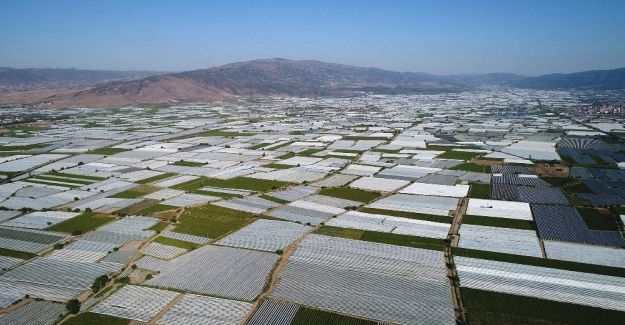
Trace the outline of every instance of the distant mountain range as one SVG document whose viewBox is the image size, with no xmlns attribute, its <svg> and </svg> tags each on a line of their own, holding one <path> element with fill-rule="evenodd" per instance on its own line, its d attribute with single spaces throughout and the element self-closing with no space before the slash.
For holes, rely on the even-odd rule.
<svg viewBox="0 0 625 325">
<path fill-rule="evenodd" d="M 29 89 L 49 87 L 63 87 L 83 85 L 90 85 L 101 82 L 124 79 L 141 78 L 157 74 L 159 72 L 137 71 L 118 71 L 96 70 L 62 69 L 51 69 L 47 68 L 39 69 L 34 68 L 20 69 L 0 67 L 0 88 L 15 89 L 20 89 L 24 90 Z"/>
<path fill-rule="evenodd" d="M 141 103 L 161 103 L 175 100 L 194 101 L 204 101 L 230 98 L 236 96 L 254 97 L 275 96 L 349 96 L 361 91 L 390 94 L 454 92 L 484 86 L 494 86 L 539 89 L 625 89 L 625 69 L 580 72 L 571 74 L 554 74 L 532 77 L 504 73 L 437 76 L 425 73 L 400 72 L 307 60 L 301 61 L 282 59 L 265 59 L 229 64 L 213 68 L 177 73 L 169 73 L 101 71 L 66 69 L 20 69 L 0 68 L 0 87 L 5 87 L 5 93 L 12 89 L 44 87 L 65 89 L 47 91 L 44 96 L 40 91 L 36 96 L 0 96 L 0 104 L 21 105 L 38 105 L 55 107 L 70 106 L 117 106 Z"/>
</svg>

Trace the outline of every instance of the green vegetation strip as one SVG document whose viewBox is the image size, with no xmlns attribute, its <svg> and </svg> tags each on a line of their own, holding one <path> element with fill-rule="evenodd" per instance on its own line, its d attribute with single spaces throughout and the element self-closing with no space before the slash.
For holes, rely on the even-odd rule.
<svg viewBox="0 0 625 325">
<path fill-rule="evenodd" d="M 136 183 L 141 184 L 146 184 L 158 181 L 172 177 L 177 174 L 173 173 L 163 173 L 165 174 L 158 175 L 144 179 L 137 181 L 136 182 Z"/>
<path fill-rule="evenodd" d="M 485 199 L 491 199 L 492 186 L 489 184 L 483 184 L 475 183 L 470 186 L 470 188 L 468 194 L 469 199 L 470 198 Z"/>
<path fill-rule="evenodd" d="M 491 171 L 491 166 L 487 165 L 481 165 L 473 163 L 462 163 L 458 165 L 451 168 L 449 169 L 454 170 L 467 171 L 471 172 L 490 173 Z"/>
<path fill-rule="evenodd" d="M 92 150 L 87 153 L 92 154 L 111 155 L 116 154 L 122 152 L 128 151 L 130 149 L 117 148 L 107 147 L 105 148 L 101 148 Z"/>
<path fill-rule="evenodd" d="M 406 218 L 435 222 L 450 223 L 452 222 L 452 218 L 446 216 L 442 216 L 425 214 L 410 212 L 396 211 L 379 209 L 371 208 L 367 208 L 363 207 L 363 208 L 358 209 L 358 211 L 366 213 L 387 215 Z"/>
<path fill-rule="evenodd" d="M 479 325 L 522 324 L 602 324 L 625 324 L 625 313 L 617 311 L 561 302 L 547 300 L 502 293 L 493 292 L 461 287 L 460 292 L 463 302 L 468 312 L 468 320 L 470 324 Z"/>
<path fill-rule="evenodd" d="M 318 194 L 340 198 L 350 200 L 367 203 L 381 196 L 381 194 L 376 192 L 371 192 L 353 188 L 348 187 L 344 187 L 326 188 L 320 190 Z"/>
<path fill-rule="evenodd" d="M 142 215 L 148 215 L 150 214 L 162 212 L 170 210 L 177 209 L 177 207 L 173 206 L 166 205 L 160 204 L 158 204 L 144 209 L 137 212 L 137 214 Z"/>
<path fill-rule="evenodd" d="M 37 179 L 61 182 L 79 184 L 86 185 L 94 183 L 94 181 L 93 180 L 89 180 L 76 178 L 65 177 L 59 176 L 50 176 L 43 174 L 45 175 L 37 175 L 36 177 Z"/>
<path fill-rule="evenodd" d="M 158 237 L 153 240 L 154 242 L 166 245 L 173 246 L 190 250 L 196 249 L 198 246 L 196 244 L 179 240 L 165 237 Z"/>
<path fill-rule="evenodd" d="M 305 150 L 297 153 L 299 154 L 296 155 L 301 156 L 309 157 L 311 156 L 324 150 L 322 149 L 307 149 Z"/>
<path fill-rule="evenodd" d="M 427 249 L 434 250 L 443 250 L 445 246 L 444 242 L 440 239 L 396 234 L 370 231 L 334 227 L 330 226 L 324 226 L 314 231 L 317 234 L 366 241 L 371 242 L 401 246 Z"/>
<path fill-rule="evenodd" d="M 281 169 L 287 169 L 295 167 L 296 166 L 291 165 L 275 163 L 272 163 L 262 166 L 268 168 Z"/>
<path fill-rule="evenodd" d="M 293 325 L 317 325 L 321 324 L 328 325 L 374 325 L 378 324 L 377 322 L 359 319 L 347 316 L 325 311 L 308 308 L 303 306 L 299 308 L 290 324 Z"/>
<path fill-rule="evenodd" d="M 235 189 L 241 189 L 253 191 L 266 191 L 280 188 L 288 184 L 285 182 L 244 177 L 237 177 L 230 179 L 205 178 L 204 177 L 177 185 L 173 187 L 173 188 L 190 192 L 194 192 L 206 186 Z"/>
<path fill-rule="evenodd" d="M 462 223 L 465 224 L 480 225 L 487 226 L 508 228 L 521 229 L 533 230 L 534 228 L 533 222 L 528 220 L 522 220 L 506 218 L 490 217 L 485 216 L 465 215 L 462 219 Z"/>
<path fill-rule="evenodd" d="M 148 229 L 153 230 L 159 233 L 163 231 L 169 224 L 170 223 L 163 221 L 161 221 L 159 222 L 153 226 Z"/>
<path fill-rule="evenodd" d="M 65 173 L 57 172 L 53 171 L 48 173 L 50 175 L 60 176 L 75 179 L 80 179 L 96 181 L 106 180 L 108 178 L 104 177 L 86 175 L 82 175 Z"/>
<path fill-rule="evenodd" d="M 36 254 L 32 253 L 17 251 L 9 249 L 4 248 L 0 248 L 0 256 L 4 256 L 22 259 L 26 260 L 37 256 Z"/>
<path fill-rule="evenodd" d="M 285 204 L 289 203 L 289 201 L 277 198 L 267 195 L 261 195 L 260 197 L 267 200 L 281 204 Z"/>
<path fill-rule="evenodd" d="M 621 277 L 625 277 L 625 268 L 620 268 L 573 262 L 518 255 L 484 251 L 462 248 L 453 248 L 453 255 L 458 256 L 462 256 L 482 259 L 529 265 L 553 268 L 574 271 L 607 275 Z"/>
<path fill-rule="evenodd" d="M 67 220 L 47 228 L 47 230 L 75 234 L 83 234 L 89 231 L 97 228 L 111 221 L 115 220 L 115 217 L 107 215 L 99 215 L 94 212 L 85 212 L 75 217 Z"/>
<path fill-rule="evenodd" d="M 478 152 L 453 151 L 452 149 L 452 151 L 448 151 L 437 156 L 436 158 L 443 159 L 450 159 L 465 160 L 469 160 L 478 156 L 482 155 L 484 153 Z"/>
<path fill-rule="evenodd" d="M 130 320 L 128 320 L 111 316 L 93 313 L 87 312 L 75 316 L 68 319 L 61 324 L 66 325 L 126 325 L 130 323 Z"/>
<path fill-rule="evenodd" d="M 188 208 L 181 214 L 176 225 L 175 232 L 183 233 L 211 238 L 215 239 L 238 229 L 255 220 L 256 218 L 250 214 L 209 204 L 203 206 Z"/>
<path fill-rule="evenodd" d="M 194 162 L 181 160 L 173 163 L 173 165 L 191 167 L 198 167 L 206 165 L 204 163 Z"/>
<path fill-rule="evenodd" d="M 154 186 L 145 185 L 141 185 L 143 186 L 136 187 L 116 194 L 110 197 L 115 198 L 124 198 L 129 199 L 138 198 L 156 191 L 160 189 L 159 188 Z"/>
</svg>

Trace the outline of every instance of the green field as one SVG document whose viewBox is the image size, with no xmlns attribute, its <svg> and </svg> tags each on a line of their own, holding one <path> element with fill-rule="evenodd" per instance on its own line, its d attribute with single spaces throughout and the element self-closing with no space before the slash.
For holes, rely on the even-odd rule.
<svg viewBox="0 0 625 325">
<path fill-rule="evenodd" d="M 26 260 L 37 256 L 36 254 L 32 253 L 17 251 L 4 248 L 0 248 L 0 256 L 4 256 L 17 258 Z"/>
<path fill-rule="evenodd" d="M 176 209 L 178 209 L 178 207 L 160 204 L 155 205 L 139 211 L 135 214 L 142 215 L 147 215 L 166 211 Z"/>
<path fill-rule="evenodd" d="M 161 221 L 159 222 L 153 226 L 148 229 L 156 231 L 160 233 L 161 232 L 170 224 L 169 222 Z"/>
<path fill-rule="evenodd" d="M 83 184 L 81 185 L 86 185 L 91 184 L 95 182 L 94 180 L 89 180 L 82 178 L 73 178 L 60 176 L 58 177 L 54 177 L 57 175 L 52 175 L 42 174 L 44 175 L 39 175 L 35 176 L 37 179 L 53 181 L 58 182 L 64 182 L 73 183 L 78 185 Z"/>
<path fill-rule="evenodd" d="M 475 184 L 471 184 L 468 194 L 469 199 L 470 198 L 485 199 L 491 199 L 492 186 L 490 184 L 486 184 L 474 183 Z"/>
<path fill-rule="evenodd" d="M 526 229 L 533 230 L 534 228 L 533 222 L 528 220 L 523 220 L 504 218 L 481 216 L 469 215 L 465 215 L 462 219 L 462 223 L 465 224 L 480 225 L 487 226 L 508 228 L 521 229 Z"/>
<path fill-rule="evenodd" d="M 190 192 L 194 192 L 203 187 L 208 186 L 233 189 L 241 189 L 253 191 L 263 191 L 261 192 L 278 189 L 288 184 L 289 183 L 270 180 L 257 179 L 245 177 L 237 177 L 225 180 L 214 178 L 207 178 L 203 177 L 198 179 L 176 185 L 173 188 Z"/>
<path fill-rule="evenodd" d="M 83 234 L 89 231 L 97 228 L 109 222 L 115 220 L 115 217 L 106 215 L 99 215 L 94 212 L 84 212 L 78 216 L 54 225 L 46 229 L 46 230 L 62 232 L 67 233 Z"/>
<path fill-rule="evenodd" d="M 303 156 L 307 157 L 311 156 L 316 153 L 323 151 L 323 149 L 307 149 L 297 153 L 298 156 Z"/>
<path fill-rule="evenodd" d="M 174 176 L 175 175 L 177 174 L 173 173 L 163 173 L 165 174 L 158 175 L 140 180 L 138 181 L 136 181 L 136 183 L 141 184 L 146 184 L 169 178 Z"/>
<path fill-rule="evenodd" d="M 47 144 L 30 144 L 32 145 L 18 146 L 10 146 L 12 145 L 6 146 L 0 146 L 0 151 L 15 151 L 19 152 L 27 150 L 42 148 L 43 148 L 49 145 Z"/>
<path fill-rule="evenodd" d="M 509 325 L 541 324 L 545 325 L 568 324 L 600 324 L 604 325 L 619 324 L 625 324 L 625 313 L 617 311 L 597 308 L 586 306 L 540 299 L 509 294 L 486 291 L 461 287 L 460 293 L 467 312 L 468 322 L 475 325 Z"/>
<path fill-rule="evenodd" d="M 451 223 L 453 218 L 447 216 L 443 216 L 424 214 L 417 213 L 411 212 L 397 211 L 369 208 L 364 207 L 357 210 L 366 213 L 378 214 L 389 215 L 399 217 L 428 221 L 436 222 Z"/>
<path fill-rule="evenodd" d="M 198 246 L 197 244 L 165 237 L 161 237 L 159 236 L 153 240 L 153 242 L 160 243 L 166 245 L 173 246 L 190 250 L 196 249 Z"/>
<path fill-rule="evenodd" d="M 467 171 L 471 172 L 490 173 L 491 171 L 491 166 L 489 165 L 481 165 L 473 163 L 462 163 L 458 165 L 451 168 L 449 169 L 454 170 Z"/>
<path fill-rule="evenodd" d="M 92 150 L 87 153 L 91 154 L 112 155 L 122 152 L 130 150 L 128 149 L 107 147 L 106 147 L 105 148 L 101 148 Z"/>
<path fill-rule="evenodd" d="M 271 163 L 269 164 L 263 165 L 263 167 L 277 169 L 287 169 L 295 167 L 296 166 L 291 165 L 276 163 Z"/>
<path fill-rule="evenodd" d="M 143 185 L 136 187 L 113 195 L 112 198 L 124 198 L 129 199 L 138 198 L 151 193 L 158 191 L 160 188 L 154 186 L 146 185 Z"/>
<path fill-rule="evenodd" d="M 441 159 L 450 159 L 465 160 L 469 160 L 478 156 L 482 155 L 483 153 L 476 152 L 472 152 L 456 151 L 451 150 L 437 156 L 436 158 Z"/>
<path fill-rule="evenodd" d="M 453 255 L 458 256 L 462 256 L 513 263 L 538 266 L 568 270 L 582 272 L 599 274 L 622 277 L 625 277 L 625 268 L 620 268 L 605 266 L 580 263 L 526 256 L 492 252 L 461 248 L 453 248 Z"/>
<path fill-rule="evenodd" d="M 173 163 L 173 165 L 191 167 L 198 167 L 206 165 L 203 163 L 181 160 Z"/>
<path fill-rule="evenodd" d="M 607 213 L 600 213 L 600 210 L 592 208 L 584 208 L 578 207 L 577 209 L 589 229 L 594 230 L 619 231 L 619 229 L 614 216 L 610 212 L 606 210 Z"/>
<path fill-rule="evenodd" d="M 267 195 L 261 195 L 260 197 L 267 200 L 281 204 L 285 204 L 290 202 L 285 200 L 284 200 Z"/>
<path fill-rule="evenodd" d="M 315 231 L 316 234 L 352 239 L 361 240 L 371 242 L 386 244 L 409 247 L 437 250 L 443 250 L 445 246 L 444 241 L 437 239 L 423 237 L 377 232 L 343 228 L 328 226 L 323 226 Z"/>
<path fill-rule="evenodd" d="M 100 181 L 108 179 L 105 177 L 94 176 L 88 175 L 82 175 L 65 173 L 52 171 L 47 174 L 50 175 L 54 175 L 69 178 L 81 180 L 94 181 Z"/>
<path fill-rule="evenodd" d="M 126 325 L 130 323 L 130 320 L 99 314 L 87 312 L 88 313 L 83 313 L 70 318 L 62 323 L 64 325 Z"/>
<path fill-rule="evenodd" d="M 312 309 L 303 306 L 299 308 L 290 324 L 291 325 L 367 325 L 374 325 L 378 324 L 377 322 L 359 319 L 347 316 L 320 310 Z"/>
<path fill-rule="evenodd" d="M 214 239 L 236 230 L 257 219 L 250 214 L 239 211 L 208 204 L 203 206 L 188 208 L 181 214 L 176 225 L 175 232 L 190 234 Z"/>
<path fill-rule="evenodd" d="M 329 196 L 366 203 L 376 199 L 382 195 L 380 193 L 361 190 L 345 186 L 343 187 L 325 188 L 320 190 L 317 194 Z"/>
</svg>

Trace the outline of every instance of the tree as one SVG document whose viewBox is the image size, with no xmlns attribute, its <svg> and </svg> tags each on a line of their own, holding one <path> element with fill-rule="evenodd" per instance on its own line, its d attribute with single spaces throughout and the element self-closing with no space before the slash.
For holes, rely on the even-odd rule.
<svg viewBox="0 0 625 325">
<path fill-rule="evenodd" d="M 66 304 L 66 309 L 72 314 L 76 314 L 80 311 L 81 303 L 79 300 L 75 299 L 70 299 Z"/>
</svg>

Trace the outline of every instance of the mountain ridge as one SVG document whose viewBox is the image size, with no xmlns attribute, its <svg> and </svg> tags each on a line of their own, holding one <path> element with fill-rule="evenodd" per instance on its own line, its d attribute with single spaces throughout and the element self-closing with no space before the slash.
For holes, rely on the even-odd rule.
<svg viewBox="0 0 625 325">
<path fill-rule="evenodd" d="M 362 91 L 386 94 L 432 93 L 460 91 L 485 86 L 492 86 L 537 89 L 625 89 L 625 68 L 609 70 L 594 70 L 568 74 L 552 74 L 534 77 L 505 73 L 450 75 L 439 76 L 421 72 L 398 72 L 372 67 L 362 67 L 311 60 L 292 60 L 280 58 L 272 58 L 232 63 L 212 68 L 170 73 L 130 72 L 87 70 L 88 72 L 99 71 L 99 78 L 117 76 L 117 80 L 99 80 L 90 84 L 77 82 L 81 86 L 76 89 L 54 92 L 33 99 L 21 98 L 17 104 L 57 107 L 70 106 L 120 106 L 141 103 L 163 103 L 176 100 L 193 101 L 221 100 L 239 96 L 257 97 L 284 96 L 314 97 L 321 96 L 350 96 Z M 77 81 L 81 75 L 81 70 L 71 68 L 69 72 Z M 146 76 L 136 76 L 142 73 L 150 74 Z M 0 67 L 0 78 L 4 71 Z"/>
</svg>

